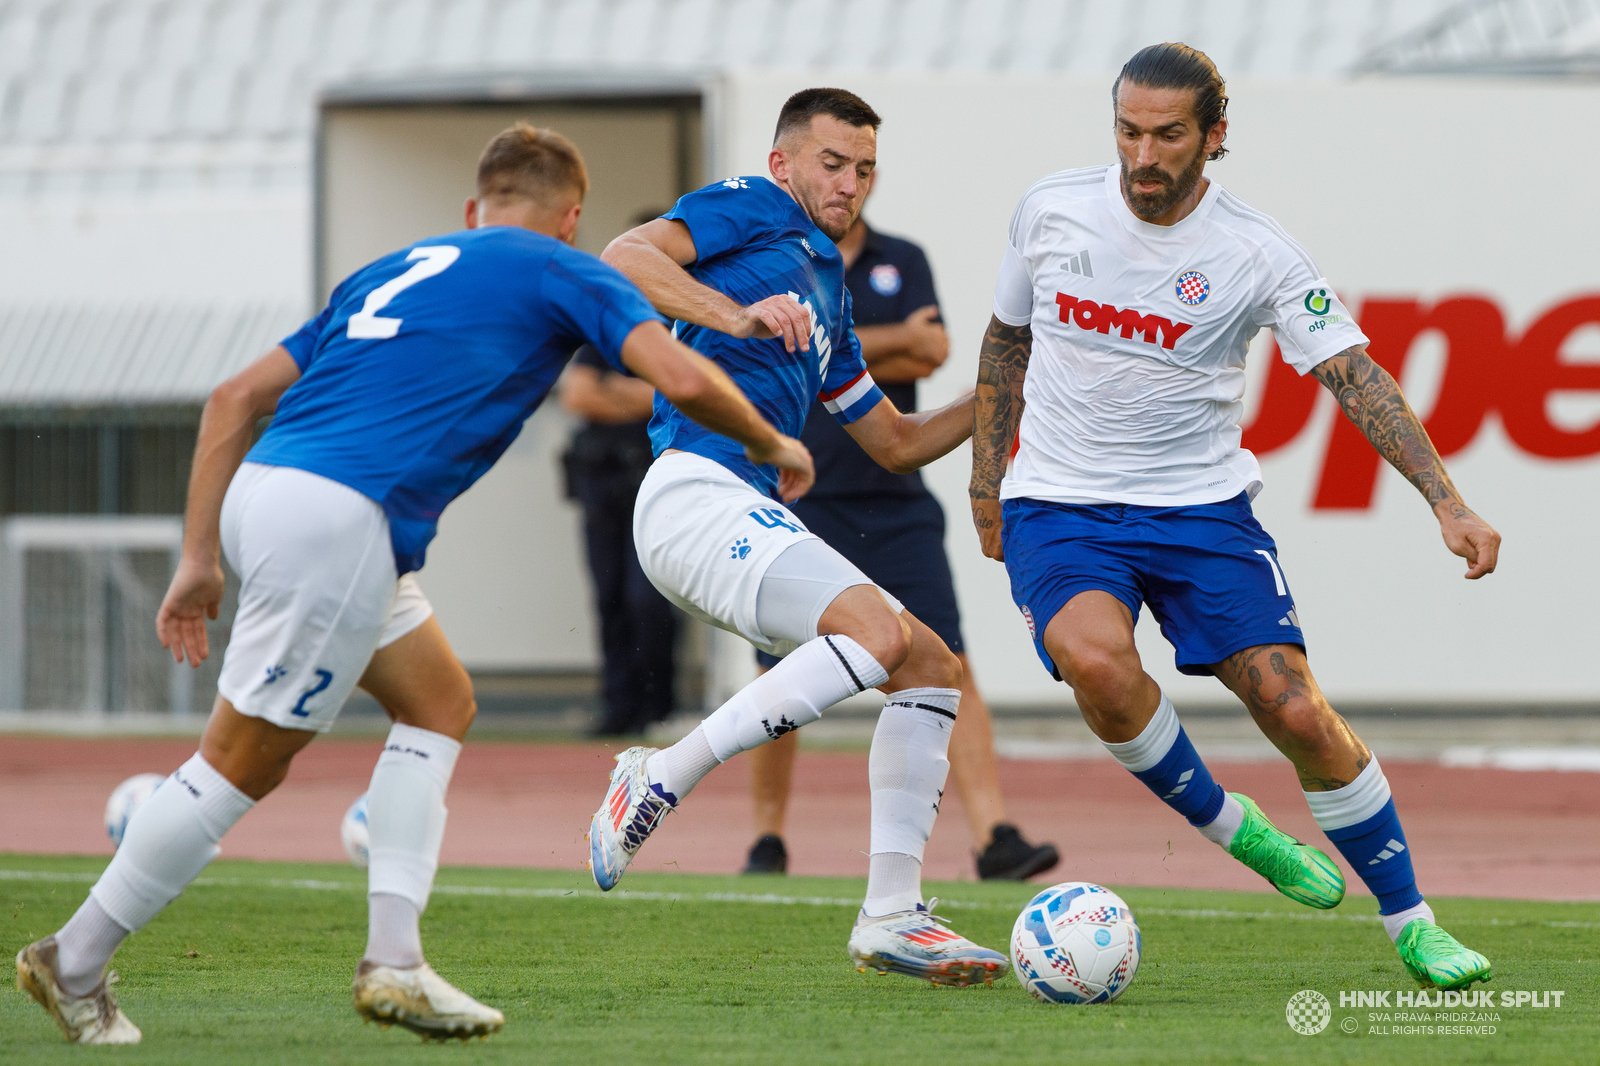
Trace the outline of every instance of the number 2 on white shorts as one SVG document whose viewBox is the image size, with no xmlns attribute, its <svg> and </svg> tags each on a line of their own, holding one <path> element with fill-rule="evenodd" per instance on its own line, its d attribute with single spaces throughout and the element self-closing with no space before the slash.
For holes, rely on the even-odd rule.
<svg viewBox="0 0 1600 1066">
<path fill-rule="evenodd" d="M 368 294 L 362 309 L 348 318 L 347 337 L 351 339 L 389 339 L 396 336 L 403 320 L 399 318 L 378 317 L 377 312 L 383 309 L 401 292 L 413 285 L 441 273 L 458 259 L 460 252 L 458 247 L 445 245 L 415 247 L 408 256 L 408 260 L 421 260 L 404 273 L 377 287 Z"/>
</svg>

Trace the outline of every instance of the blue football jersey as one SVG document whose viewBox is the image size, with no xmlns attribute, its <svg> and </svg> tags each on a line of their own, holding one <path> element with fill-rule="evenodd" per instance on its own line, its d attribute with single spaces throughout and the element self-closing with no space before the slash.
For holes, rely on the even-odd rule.
<svg viewBox="0 0 1600 1066">
<path fill-rule="evenodd" d="M 362 268 L 336 287 L 326 308 L 283 343 L 303 374 L 282 396 L 274 419 L 246 461 L 303 469 L 349 486 L 380 504 L 388 518 L 397 568 L 401 574 L 421 568 L 441 512 L 494 464 L 550 389 L 575 348 L 589 341 L 620 371 L 624 339 L 642 322 L 662 320 L 632 283 L 600 260 L 547 236 L 516 227 L 496 226 L 454 233 L 417 242 Z"/>
<path fill-rule="evenodd" d="M 684 222 L 690 230 L 699 258 L 686 269 L 694 278 L 745 306 L 787 292 L 811 311 L 813 328 L 810 351 L 786 352 L 782 338 L 741 340 L 711 329 L 680 322 L 676 328 L 678 338 L 721 366 L 775 428 L 798 438 L 811 405 L 820 400 L 842 425 L 857 420 L 884 398 L 868 374 L 852 326 L 851 304 L 839 250 L 785 191 L 764 177 L 731 178 L 683 196 L 664 217 Z M 671 447 L 710 457 L 768 495 L 777 496 L 777 468 L 752 464 L 739 443 L 698 426 L 658 395 L 649 431 L 656 455 Z"/>
</svg>

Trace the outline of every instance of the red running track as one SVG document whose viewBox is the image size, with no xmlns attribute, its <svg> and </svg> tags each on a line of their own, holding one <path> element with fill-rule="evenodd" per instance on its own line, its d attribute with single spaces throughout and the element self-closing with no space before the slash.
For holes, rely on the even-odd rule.
<svg viewBox="0 0 1600 1066">
<path fill-rule="evenodd" d="M 1449 769 L 1426 763 L 1385 762 L 1410 840 L 1421 884 L 1429 894 L 1600 901 L 1600 784 L 1592 773 Z M 1267 890 L 1264 882 L 1201 838 L 1110 760 L 1002 763 L 1009 814 L 1029 836 L 1056 842 L 1064 861 L 1049 877 L 1122 885 Z M 472 742 L 463 751 L 449 795 L 450 816 L 443 863 L 581 869 L 586 855 L 583 834 L 604 790 L 612 752 L 602 745 Z M 102 822 L 103 803 L 117 783 L 138 772 L 169 772 L 193 753 L 193 741 L 129 739 L 81 740 L 6 736 L 0 740 L 0 853 L 110 854 Z M 285 784 L 244 818 L 222 844 L 225 857 L 282 860 L 342 860 L 337 828 L 345 808 L 365 789 L 381 740 L 320 738 L 298 757 Z M 794 874 L 863 876 L 870 830 L 865 754 L 803 751 L 797 767 L 787 840 Z M 730 872 L 740 869 L 752 836 L 745 767 L 737 760 L 710 775 L 641 852 L 634 869 Z M 1322 841 L 1287 763 L 1218 763 L 1211 767 L 1224 786 L 1254 796 L 1280 826 L 1306 840 Z M 930 878 L 969 879 L 974 876 L 965 819 L 952 789 L 928 849 L 925 868 Z"/>
</svg>

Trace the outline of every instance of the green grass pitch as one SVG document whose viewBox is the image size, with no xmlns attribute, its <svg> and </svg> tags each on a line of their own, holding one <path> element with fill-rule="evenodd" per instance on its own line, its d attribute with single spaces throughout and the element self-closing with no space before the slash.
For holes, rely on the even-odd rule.
<svg viewBox="0 0 1600 1066">
<path fill-rule="evenodd" d="M 446 868 L 423 922 L 428 958 L 443 975 L 508 1015 L 502 1034 L 464 1047 L 429 1045 L 403 1030 L 364 1026 L 349 1008 L 349 980 L 365 939 L 364 878 L 350 866 L 221 862 L 117 955 L 120 1002 L 146 1035 L 138 1048 L 68 1048 L 46 1015 L 15 989 L 0 990 L 0 1062 L 227 1063 L 712 1063 L 1151 1062 L 1508 1063 L 1593 1061 L 1600 1040 L 1600 905 L 1453 899 L 1433 901 L 1442 923 L 1495 961 L 1494 990 L 1564 990 L 1560 1009 L 1498 1008 L 1495 1035 L 1383 1035 L 1370 1032 L 1369 1010 L 1339 1007 L 1338 991 L 1411 989 L 1366 896 L 1320 916 L 1272 894 L 1120 889 L 1141 921 L 1145 953 L 1135 981 L 1117 1003 L 1090 1008 L 1036 1004 L 1010 976 L 988 988 L 942 989 L 904 978 L 855 973 L 843 949 L 863 883 L 855 880 L 632 874 L 619 892 L 600 899 L 584 873 Z M 8 952 L 55 930 L 77 906 L 104 860 L 0 855 L 0 893 Z M 928 886 L 958 930 L 1002 950 L 1018 909 L 1040 885 L 951 883 Z M 1332 1025 L 1316 1036 L 1300 1036 L 1285 1023 L 1286 1000 L 1301 989 L 1317 989 L 1333 1001 Z"/>
</svg>

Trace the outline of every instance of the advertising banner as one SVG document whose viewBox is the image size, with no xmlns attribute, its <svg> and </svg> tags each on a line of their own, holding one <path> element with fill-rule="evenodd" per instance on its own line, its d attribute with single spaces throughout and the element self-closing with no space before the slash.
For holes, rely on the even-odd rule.
<svg viewBox="0 0 1600 1066">
<path fill-rule="evenodd" d="M 1266 480 L 1255 513 L 1275 539 L 1318 680 L 1335 703 L 1432 705 L 1600 703 L 1600 674 L 1589 668 L 1600 632 L 1594 606 L 1600 585 L 1600 278 L 1600 203 L 1589 188 L 1600 167 L 1600 141 L 1582 133 L 1600 101 L 1600 87 L 1578 84 L 1366 78 L 1355 82 L 1230 83 L 1228 155 L 1205 172 L 1251 206 L 1272 216 L 1309 252 L 1370 339 L 1373 358 L 1399 379 L 1468 503 L 1505 536 L 1500 571 L 1474 583 L 1461 579 L 1466 565 L 1446 550 L 1428 506 L 1343 417 L 1319 382 L 1283 364 L 1269 330 L 1257 334 L 1248 359 L 1242 442 L 1259 456 Z M 730 78 L 719 101 L 718 174 L 764 174 L 775 116 L 786 94 L 809 84 L 838 84 L 862 94 L 882 115 L 878 188 L 866 212 L 875 227 L 922 243 L 931 258 L 953 347 L 947 364 L 921 387 L 923 404 L 942 402 L 971 386 L 1011 213 L 1030 184 L 1054 171 L 1115 162 L 1110 82 L 1062 78 L 865 76 L 841 72 L 828 75 L 752 75 Z M 927 470 L 948 517 L 947 539 L 978 682 L 1000 704 L 1066 703 L 1070 694 L 1041 669 L 1001 565 L 982 558 L 969 518 L 965 448 Z M 1214 679 L 1181 676 L 1147 611 L 1138 632 L 1146 667 L 1183 706 L 1232 701 Z M 1307 292 L 1308 312 L 1317 317 L 1326 297 Z"/>
</svg>

